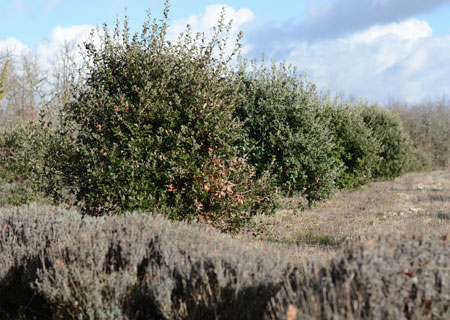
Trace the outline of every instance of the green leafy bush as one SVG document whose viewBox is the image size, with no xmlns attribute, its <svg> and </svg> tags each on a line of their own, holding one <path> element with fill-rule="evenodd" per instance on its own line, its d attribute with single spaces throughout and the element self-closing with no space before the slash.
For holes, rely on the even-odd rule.
<svg viewBox="0 0 450 320">
<path fill-rule="evenodd" d="M 380 144 L 372 134 L 372 130 L 366 126 L 360 113 L 357 109 L 350 105 L 337 103 L 328 106 L 326 113 L 330 115 L 330 127 L 334 137 L 335 148 L 336 156 L 343 165 L 343 169 L 339 174 L 336 180 L 336 185 L 341 188 L 346 189 L 353 189 L 365 184 L 372 178 L 373 170 L 377 165 L 380 160 L 379 154 L 381 150 Z"/>
<path fill-rule="evenodd" d="M 86 45 L 88 68 L 86 79 L 75 91 L 75 101 L 65 106 L 62 136 L 73 138 L 73 147 L 58 165 L 67 181 L 71 179 L 77 199 L 84 203 L 84 213 L 99 215 L 112 212 L 123 212 L 137 209 L 166 212 L 172 219 L 205 219 L 225 228 L 237 228 L 249 218 L 253 210 L 271 207 L 266 200 L 274 195 L 260 180 L 254 180 L 252 167 L 237 152 L 236 141 L 241 131 L 241 125 L 233 116 L 234 108 L 242 103 L 241 84 L 227 64 L 239 48 L 239 37 L 231 56 L 225 55 L 230 24 L 224 25 L 224 14 L 216 27 L 212 40 L 207 42 L 204 35 L 192 36 L 188 27 L 186 33 L 181 35 L 175 44 L 166 39 L 168 12 L 168 2 L 161 24 L 148 22 L 144 24 L 142 34 L 130 37 L 126 20 L 122 31 L 117 27 L 112 36 L 105 25 L 101 47 L 91 42 Z"/>
<path fill-rule="evenodd" d="M 414 172 L 430 170 L 432 169 L 432 157 L 431 153 L 427 152 L 420 148 L 410 148 L 407 158 L 408 159 L 406 164 L 405 171 L 406 172 Z"/>
<path fill-rule="evenodd" d="M 6 129 L 2 129 L 0 133 L 0 184 L 1 193 L 0 202 L 1 206 L 26 204 L 35 201 L 42 201 L 46 202 L 50 201 L 51 196 L 56 194 L 59 189 L 56 175 L 51 174 L 48 166 L 49 146 L 53 144 L 54 132 L 51 127 L 35 123 L 31 123 L 24 125 L 18 125 L 14 127 Z"/>
<path fill-rule="evenodd" d="M 294 68 L 283 64 L 277 65 L 272 62 L 272 67 L 258 66 L 254 61 L 252 70 L 246 72 L 247 65 L 244 61 L 241 66 L 243 82 L 245 83 L 245 99 L 236 111 L 236 117 L 244 122 L 244 131 L 239 142 L 242 154 L 248 154 L 250 163 L 255 166 L 257 177 L 269 169 L 276 178 L 276 185 L 286 194 L 292 191 L 299 192 L 306 197 L 310 204 L 320 200 L 326 199 L 330 196 L 338 170 L 338 163 L 333 153 L 333 142 L 332 134 L 328 128 L 329 120 L 323 113 L 323 105 L 327 102 L 327 98 L 320 95 L 315 86 L 305 78 L 299 76 Z"/>
<path fill-rule="evenodd" d="M 402 123 L 398 115 L 393 112 L 375 105 L 361 104 L 359 108 L 365 124 L 371 129 L 375 138 L 381 145 L 381 152 L 379 153 L 381 160 L 378 165 L 374 170 L 374 178 L 386 178 L 391 179 L 397 177 L 405 172 L 408 155 L 410 149 L 409 138 L 403 128 Z"/>
</svg>

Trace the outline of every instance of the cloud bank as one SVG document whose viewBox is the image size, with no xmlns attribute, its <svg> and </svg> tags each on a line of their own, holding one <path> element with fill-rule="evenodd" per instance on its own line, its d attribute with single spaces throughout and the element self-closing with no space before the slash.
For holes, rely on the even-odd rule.
<svg viewBox="0 0 450 320">
<path fill-rule="evenodd" d="M 427 22 L 413 18 L 402 18 L 432 10 L 449 1 L 439 0 L 337 0 L 333 2 L 321 2 L 321 5 L 332 4 L 331 8 L 324 12 L 319 13 L 315 23 L 304 22 L 303 29 L 318 30 L 314 37 L 306 37 L 294 34 L 281 35 L 271 26 L 259 24 L 254 14 L 248 9 L 236 10 L 227 6 L 227 12 L 235 23 L 235 34 L 238 29 L 243 29 L 245 34 L 242 55 L 252 58 L 260 58 L 262 53 L 267 57 L 285 61 L 296 66 L 303 72 L 308 72 L 310 79 L 322 88 L 330 88 L 332 92 L 362 97 L 381 102 L 391 98 L 414 102 L 430 97 L 440 97 L 445 94 L 450 94 L 450 63 L 450 36 L 434 36 L 431 27 Z M 193 15 L 186 19 L 176 21 L 172 26 L 173 35 L 183 31 L 188 22 L 194 31 L 205 31 L 210 33 L 220 13 L 220 5 L 208 7 L 204 14 Z M 336 31 L 331 29 L 339 29 L 339 20 L 345 20 L 347 16 L 359 16 Z M 327 27 L 319 30 L 319 25 L 332 18 Z M 340 34 L 331 38 L 331 33 L 325 34 L 326 29 Z"/>
<path fill-rule="evenodd" d="M 269 58 L 284 60 L 298 67 L 301 72 L 308 72 L 310 79 L 322 88 L 330 88 L 332 92 L 361 97 L 366 97 L 370 100 L 382 102 L 391 98 L 412 102 L 431 97 L 439 97 L 450 94 L 450 36 L 435 36 L 428 22 L 414 18 L 402 18 L 415 13 L 433 9 L 446 2 L 436 0 L 424 1 L 408 0 L 412 7 L 401 11 L 400 3 L 406 4 L 406 0 L 358 0 L 379 9 L 372 14 L 372 24 L 353 23 L 351 28 L 342 28 L 338 36 L 321 36 L 313 39 L 303 38 L 299 35 L 281 39 L 274 29 L 259 23 L 251 10 L 226 7 L 227 19 L 234 19 L 231 40 L 242 28 L 247 35 L 244 39 L 242 54 L 247 57 L 260 57 L 263 52 Z M 48 40 L 42 41 L 32 50 L 16 39 L 12 38 L 0 40 L 0 52 L 6 48 L 18 52 L 34 51 L 50 67 L 51 61 L 60 48 L 66 43 L 72 43 L 74 48 L 78 53 L 77 45 L 88 39 L 92 27 L 86 25 L 67 28 L 55 27 Z M 178 34 L 185 31 L 186 24 L 190 24 L 194 35 L 198 32 L 205 32 L 206 36 L 211 36 L 213 27 L 220 15 L 221 5 L 207 6 L 205 13 L 193 15 L 173 22 L 168 31 L 168 37 L 175 42 Z M 322 18 L 344 19 L 345 13 L 336 13 L 337 8 L 333 7 L 328 12 L 317 13 Z M 335 0 L 332 5 L 356 3 L 357 0 Z M 397 13 L 381 14 L 386 8 L 397 9 Z M 256 39 L 250 35 L 259 34 L 261 39 Z M 370 14 L 361 9 L 361 16 Z M 342 12 L 350 9 L 340 8 Z M 313 25 L 309 25 L 312 31 Z"/>
<path fill-rule="evenodd" d="M 426 22 L 412 18 L 399 23 L 392 23 L 382 26 L 375 26 L 342 38 L 313 42 L 302 41 L 291 47 L 286 62 L 296 65 L 302 70 L 307 70 L 312 80 L 324 88 L 330 85 L 331 91 L 366 97 L 371 100 L 380 101 L 390 98 L 405 100 L 411 102 L 421 100 L 428 97 L 439 97 L 450 92 L 450 80 L 448 76 L 450 69 L 448 62 L 450 58 L 450 36 L 433 36 L 431 27 Z"/>
<path fill-rule="evenodd" d="M 362 30 L 377 24 L 381 25 L 393 22 L 398 22 L 416 15 L 426 13 L 436 9 L 445 4 L 450 3 L 450 0 L 345 0 L 320 0 L 313 3 L 304 15 L 303 20 L 297 27 L 296 33 L 299 38 L 308 39 L 313 39 L 334 38 L 354 32 Z M 291 27 L 295 29 L 296 25 Z"/>
<path fill-rule="evenodd" d="M 310 4 L 304 13 L 297 15 L 302 18 L 298 20 L 291 19 L 280 24 L 275 24 L 271 22 L 262 24 L 253 28 L 248 29 L 248 38 L 254 43 L 256 48 L 261 49 L 265 52 L 273 47 L 278 49 L 275 56 L 278 59 L 285 59 L 286 55 L 283 49 L 289 42 L 307 41 L 312 42 L 339 38 L 348 36 L 353 33 L 361 31 L 376 25 L 383 25 L 395 22 L 400 22 L 417 15 L 428 13 L 446 4 L 450 4 L 450 0 L 310 0 Z M 257 56 L 259 52 L 254 51 L 252 56 Z"/>
</svg>

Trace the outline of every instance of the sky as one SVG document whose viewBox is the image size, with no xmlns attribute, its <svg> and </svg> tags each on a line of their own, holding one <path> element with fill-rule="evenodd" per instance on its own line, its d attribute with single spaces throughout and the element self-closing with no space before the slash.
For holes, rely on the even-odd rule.
<svg viewBox="0 0 450 320">
<path fill-rule="evenodd" d="M 188 22 L 192 29 L 209 35 L 220 13 L 221 8 L 225 6 L 228 18 L 233 20 L 233 34 L 244 31 L 242 55 L 248 58 L 261 58 L 263 53 L 267 60 L 273 59 L 295 65 L 301 73 L 307 73 L 310 80 L 317 84 L 319 88 L 350 97 L 361 98 L 380 103 L 390 100 L 413 102 L 450 96 L 450 0 L 281 0 L 277 1 L 251 0 L 223 0 L 219 2 L 212 0 L 171 0 L 169 37 L 176 39 L 176 35 L 184 30 Z M 88 39 L 91 29 L 106 22 L 113 28 L 117 17 L 122 20 L 126 10 L 132 31 L 139 31 L 149 9 L 153 17 L 160 18 L 164 7 L 164 1 L 160 0 L 0 0 L 0 53 L 7 50 L 14 53 L 33 52 L 42 60 L 42 64 L 50 67 L 53 58 L 64 43 L 80 44 Z"/>
</svg>

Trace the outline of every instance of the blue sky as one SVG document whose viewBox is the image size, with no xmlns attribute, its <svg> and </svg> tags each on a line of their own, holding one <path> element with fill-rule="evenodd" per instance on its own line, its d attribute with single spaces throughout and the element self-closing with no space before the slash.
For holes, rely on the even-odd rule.
<svg viewBox="0 0 450 320">
<path fill-rule="evenodd" d="M 118 14 L 122 18 L 126 7 L 133 26 L 138 29 L 147 17 L 147 10 L 150 9 L 155 17 L 160 17 L 164 6 L 164 1 L 151 0 L 45 0 L 1 0 L 0 9 L 0 38 L 15 37 L 29 46 L 35 45 L 45 38 L 49 37 L 52 29 L 57 26 L 69 27 L 75 25 L 89 24 L 93 26 L 101 25 L 105 22 L 114 23 Z M 179 0 L 171 0 L 170 17 L 171 21 L 187 17 L 193 14 L 202 14 L 208 5 L 215 4 L 225 4 L 237 9 L 245 7 L 251 9 L 256 16 L 263 21 L 275 21 L 282 22 L 289 19 L 299 19 L 308 1 L 283 1 L 283 5 L 273 7 L 272 1 L 249 0 L 245 1 L 225 1 L 197 0 L 193 1 Z"/>
<path fill-rule="evenodd" d="M 172 34 L 182 31 L 188 21 L 195 31 L 209 32 L 221 5 L 227 5 L 227 13 L 236 23 L 236 31 L 241 28 L 245 32 L 243 55 L 249 57 L 260 57 L 263 51 L 267 57 L 286 61 L 297 66 L 322 88 L 329 88 L 334 92 L 381 101 L 388 99 L 413 101 L 450 95 L 450 0 L 289 0 L 285 1 L 237 0 L 222 1 L 206 0 L 189 1 L 183 0 L 172 0 L 170 17 L 173 24 Z M 151 9 L 154 17 L 160 17 L 163 9 L 162 0 L 0 0 L 0 50 L 28 49 L 47 60 L 65 38 L 78 43 L 85 40 L 90 28 L 108 21 L 112 26 L 118 14 L 121 19 L 127 6 L 132 29 L 137 31 L 146 17 L 146 10 Z"/>
</svg>

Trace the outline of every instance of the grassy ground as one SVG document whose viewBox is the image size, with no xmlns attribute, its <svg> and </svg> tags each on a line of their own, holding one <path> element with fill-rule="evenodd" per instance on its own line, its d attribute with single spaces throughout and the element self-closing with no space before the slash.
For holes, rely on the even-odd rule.
<svg viewBox="0 0 450 320">
<path fill-rule="evenodd" d="M 257 221 L 262 227 L 258 230 L 257 241 L 279 244 L 282 247 L 289 247 L 291 254 L 290 258 L 295 260 L 309 258 L 318 259 L 332 257 L 346 241 L 360 239 L 370 242 L 376 241 L 379 236 L 386 236 L 396 238 L 403 236 L 408 236 L 412 237 L 424 234 L 445 235 L 450 235 L 450 171 L 431 171 L 433 172 L 410 173 L 392 181 L 376 182 L 368 185 L 359 190 L 351 192 L 338 192 L 333 200 L 320 204 L 312 209 L 303 211 L 297 210 L 299 198 L 284 199 L 284 209 L 279 211 L 273 216 L 263 216 L 257 217 Z M 241 233 L 238 237 L 250 241 L 254 241 L 254 230 Z"/>
</svg>

